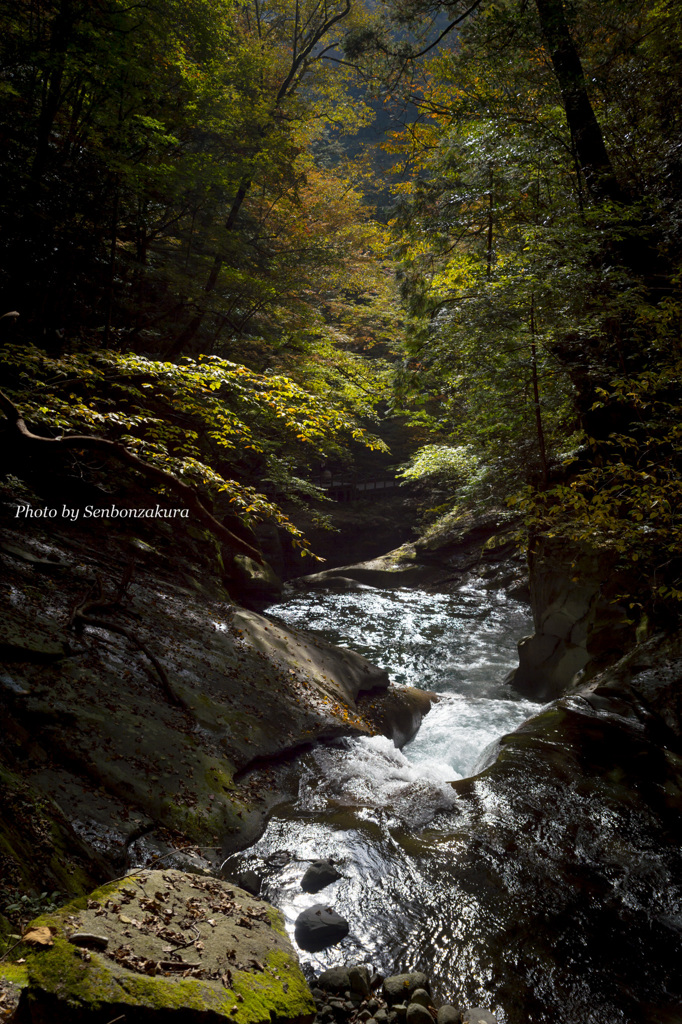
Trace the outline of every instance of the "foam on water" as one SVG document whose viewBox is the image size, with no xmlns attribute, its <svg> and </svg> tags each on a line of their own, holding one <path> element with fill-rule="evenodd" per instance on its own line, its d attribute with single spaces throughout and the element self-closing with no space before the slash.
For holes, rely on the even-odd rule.
<svg viewBox="0 0 682 1024">
<path fill-rule="evenodd" d="M 342 753 L 337 749 L 318 752 L 301 788 L 301 799 L 305 807 L 321 810 L 324 804 L 388 809 L 396 817 L 424 825 L 437 812 L 452 805 L 452 792 L 445 783 L 470 775 L 481 753 L 500 736 L 512 730 L 537 710 L 539 705 L 520 698 L 503 680 L 516 662 L 517 639 L 532 629 L 527 607 L 503 593 L 490 591 L 470 582 L 453 594 L 435 594 L 423 591 L 366 589 L 347 593 L 294 591 L 284 603 L 273 606 L 270 612 L 292 626 L 319 631 L 328 640 L 359 651 L 375 663 L 388 669 L 393 682 L 412 685 L 439 693 L 440 699 L 425 718 L 415 739 L 400 753 L 385 738 L 349 741 Z"/>
<path fill-rule="evenodd" d="M 438 771 L 441 777 L 453 780 L 471 775 L 483 751 L 504 734 L 514 729 L 539 709 L 536 703 L 524 700 L 478 698 L 461 694 L 444 694 L 425 719 L 415 739 L 405 747 L 403 753 L 413 766 L 431 772 Z"/>
<path fill-rule="evenodd" d="M 333 807 L 365 808 L 384 811 L 414 827 L 423 827 L 440 811 L 451 809 L 455 804 L 455 793 L 447 783 L 453 773 L 435 760 L 432 764 L 425 760 L 413 764 L 387 737 L 376 736 L 347 742 L 346 749 L 322 748 L 314 753 L 314 765 L 306 768 L 300 781 L 299 806 L 303 811 L 318 811 Z"/>
</svg>

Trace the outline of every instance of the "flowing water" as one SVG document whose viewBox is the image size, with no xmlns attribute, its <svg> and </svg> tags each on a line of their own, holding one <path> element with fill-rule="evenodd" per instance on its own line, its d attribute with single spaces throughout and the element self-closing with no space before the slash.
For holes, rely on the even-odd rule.
<svg viewBox="0 0 682 1024">
<path fill-rule="evenodd" d="M 648 803 L 631 796 L 650 787 L 649 762 L 641 756 L 643 724 L 621 712 L 595 712 L 578 697 L 564 703 L 558 727 L 575 735 L 575 748 L 592 736 L 594 768 L 569 744 L 532 740 L 533 723 L 507 741 L 505 771 L 452 785 L 495 760 L 501 738 L 542 708 L 518 697 L 503 681 L 516 659 L 516 641 L 531 629 L 526 607 L 502 594 L 470 585 L 452 595 L 365 589 L 348 593 L 295 593 L 269 611 L 289 624 L 318 631 L 328 640 L 353 648 L 388 669 L 394 682 L 436 691 L 441 696 L 412 742 L 400 752 L 384 737 L 345 740 L 309 754 L 300 773 L 298 801 L 278 809 L 259 842 L 240 857 L 240 865 L 261 875 L 263 895 L 283 911 L 292 938 L 297 914 L 317 902 L 332 907 L 350 922 L 349 937 L 318 954 L 299 953 L 305 969 L 316 972 L 337 963 L 368 962 L 383 973 L 422 968 L 431 978 L 437 997 L 490 1007 L 507 1024 L 672 1024 L 682 1018 L 666 1008 L 678 998 L 669 994 L 682 950 L 681 856 L 665 807 L 657 817 Z M 342 877 L 316 896 L 302 893 L 300 879 L 312 859 L 333 858 Z M 632 746 L 633 778 L 613 770 L 614 751 Z"/>
</svg>

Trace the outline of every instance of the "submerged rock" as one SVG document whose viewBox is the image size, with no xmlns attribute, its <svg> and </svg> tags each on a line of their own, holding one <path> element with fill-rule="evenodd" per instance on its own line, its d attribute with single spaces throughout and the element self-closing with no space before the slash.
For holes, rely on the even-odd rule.
<svg viewBox="0 0 682 1024">
<path fill-rule="evenodd" d="M 68 904 L 57 913 L 39 918 L 36 925 L 50 928 L 54 945 L 26 954 L 26 985 L 20 998 L 19 1017 L 23 1024 L 40 1024 L 55 1020 L 106 1022 L 122 1017 L 137 1021 L 162 1019 L 165 1010 L 182 1017 L 184 1024 L 225 1020 L 240 1024 L 270 1024 L 272 1019 L 293 1024 L 309 1024 L 314 1015 L 314 1004 L 277 910 L 213 878 L 201 878 L 176 871 L 143 871 L 98 889 L 87 899 Z M 80 948 L 72 943 L 74 932 L 97 934 L 108 939 L 106 949 Z"/>
<path fill-rule="evenodd" d="M 341 942 L 346 936 L 349 930 L 348 922 L 329 907 L 319 903 L 299 914 L 295 924 L 295 941 L 300 948 L 308 952 L 316 952 Z"/>
</svg>

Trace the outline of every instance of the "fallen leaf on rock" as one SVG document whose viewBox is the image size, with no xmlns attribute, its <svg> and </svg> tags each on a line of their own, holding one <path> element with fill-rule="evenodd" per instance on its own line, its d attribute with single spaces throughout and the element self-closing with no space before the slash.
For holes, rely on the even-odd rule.
<svg viewBox="0 0 682 1024">
<path fill-rule="evenodd" d="M 21 940 L 25 943 L 40 946 L 51 946 L 54 944 L 50 927 L 40 926 L 25 933 Z"/>
</svg>

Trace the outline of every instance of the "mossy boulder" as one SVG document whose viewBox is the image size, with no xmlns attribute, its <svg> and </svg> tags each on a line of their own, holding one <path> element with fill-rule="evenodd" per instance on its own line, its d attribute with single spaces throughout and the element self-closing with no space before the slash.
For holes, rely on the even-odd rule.
<svg viewBox="0 0 682 1024">
<path fill-rule="evenodd" d="M 41 917 L 31 926 L 51 929 L 52 945 L 24 952 L 27 981 L 20 1000 L 17 1019 L 23 1024 L 45 1024 L 64 1019 L 75 1024 L 102 1024 L 122 1016 L 128 1024 L 173 1019 L 187 1024 L 229 1020 L 237 1024 L 268 1024 L 275 1019 L 282 1024 L 310 1024 L 316 1009 L 278 912 L 269 905 L 217 879 L 170 871 L 142 871 L 98 889 L 89 897 L 72 902 L 54 914 Z"/>
</svg>

